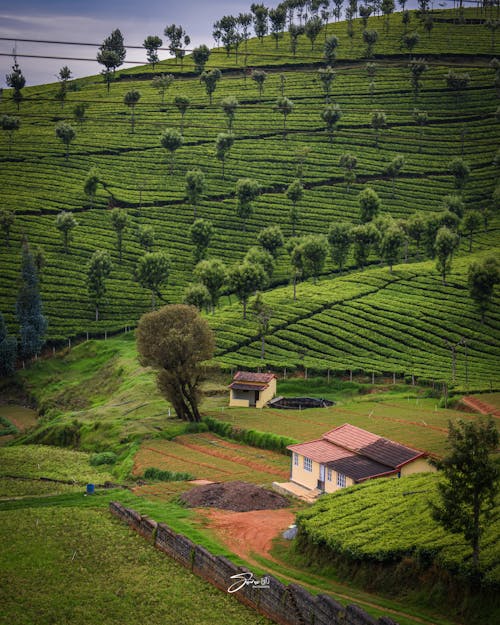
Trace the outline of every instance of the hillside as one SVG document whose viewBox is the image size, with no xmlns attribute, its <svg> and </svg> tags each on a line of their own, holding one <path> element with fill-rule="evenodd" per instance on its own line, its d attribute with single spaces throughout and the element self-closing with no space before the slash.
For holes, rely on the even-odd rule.
<svg viewBox="0 0 500 625">
<path fill-rule="evenodd" d="M 318 36 L 314 51 L 303 35 L 294 58 L 289 49 L 288 34 L 276 46 L 272 37 L 248 42 L 247 55 L 214 51 L 206 68 L 219 66 L 223 71 L 211 104 L 187 57 L 182 68 L 173 61 L 119 72 L 108 94 L 100 76 L 72 82 L 64 106 L 54 98 L 58 85 L 27 88 L 18 113 L 7 90 L 0 105 L 0 114 L 17 115 L 21 123 L 10 148 L 7 135 L 1 141 L 3 205 L 16 211 L 10 246 L 0 245 L 2 312 L 13 332 L 22 237 L 43 248 L 42 297 L 49 323 L 47 339 L 55 341 L 88 334 L 96 336 L 131 325 L 150 307 L 150 294 L 134 280 L 134 270 L 143 251 L 136 236 L 139 226 L 154 226 L 156 250 L 165 250 L 171 257 L 171 270 L 163 300 L 180 302 L 194 267 L 189 231 L 194 211 L 185 198 L 185 173 L 195 166 L 203 169 L 207 187 L 196 209 L 198 216 L 212 221 L 215 234 L 207 254 L 230 265 L 240 262 L 262 228 L 279 223 L 286 238 L 292 234 L 286 190 L 302 161 L 304 192 L 296 234 L 327 234 L 329 224 L 338 220 L 359 223 L 358 193 L 368 184 L 381 196 L 382 212 L 403 220 L 418 210 L 427 216 L 441 211 L 444 197 L 455 190 L 448 164 L 459 155 L 471 166 L 471 174 L 463 192 L 466 210 L 481 210 L 486 225 L 474 234 L 472 252 L 479 257 L 498 250 L 499 217 L 493 211 L 492 193 L 497 175 L 495 156 L 499 139 L 495 74 L 488 64 L 493 55 L 491 33 L 476 20 L 476 11 L 466 10 L 467 21 L 458 25 L 454 11 L 436 12 L 432 33 L 422 34 L 413 54 L 428 59 L 420 92 L 415 98 L 409 81 L 408 54 L 401 47 L 401 14 L 392 14 L 386 34 L 383 17 L 370 17 L 369 26 L 380 33 L 375 49 L 376 74 L 372 88 L 367 74 L 361 20 L 354 20 L 354 38 L 349 42 L 344 21 L 332 24 Z M 414 241 L 409 240 L 408 265 L 397 265 L 393 274 L 381 267 L 376 249 L 368 256 L 368 268 L 358 272 L 351 254 L 347 261 L 348 276 L 337 277 L 337 266 L 328 258 L 317 285 L 310 280 L 299 285 L 297 303 L 291 303 L 290 260 L 285 252 L 280 253 L 265 300 L 274 308 L 265 362 L 274 367 L 298 367 L 404 374 L 451 382 L 450 355 L 443 341 L 469 340 L 467 383 L 475 389 L 498 388 L 500 382 L 493 363 L 498 357 L 498 313 L 490 313 L 484 327 L 466 291 L 469 240 L 463 237 L 446 287 L 442 285 L 433 260 L 414 264 L 423 258 Z M 218 360 L 230 366 L 244 363 L 259 367 L 260 348 L 254 321 L 242 322 L 240 308 L 224 299 L 212 322 L 217 331 Z M 343 112 L 331 141 L 321 117 L 326 101 L 318 76 L 325 34 L 340 38 L 331 97 Z M 97 323 L 87 294 L 86 267 L 95 249 L 107 249 L 114 260 L 106 299 Z M 234 123 L 235 140 L 223 172 L 214 154 L 215 138 L 227 128 L 220 101 L 229 95 L 239 100 Z M 183 124 L 184 145 L 176 152 L 173 173 L 169 173 L 169 156 L 160 145 L 159 134 L 167 128 L 180 128 L 180 113 L 172 103 L 177 95 L 191 100 Z M 236 215 L 235 182 L 241 177 L 256 178 L 262 187 L 245 227 Z M 127 210 L 130 221 L 124 233 L 123 260 L 120 264 L 108 209 L 117 205 Z M 78 224 L 66 255 L 54 219 L 62 210 L 73 212 Z M 68 119 L 77 132 L 67 161 L 54 131 L 55 122 Z M 444 79 L 450 68 L 470 75 L 470 83 L 463 93 L 450 92 Z M 347 189 L 339 158 L 346 150 L 357 156 L 356 181 Z M 150 79 L 161 72 L 172 72 L 176 77 L 162 102 Z M 97 168 L 101 182 L 93 202 L 84 194 L 83 185 L 91 166 Z M 130 110 L 123 104 L 124 95 L 133 88 L 142 93 L 135 111 L 135 133 L 131 132 Z M 283 116 L 274 109 L 282 91 L 295 105 L 286 120 L 287 136 L 283 137 Z M 260 97 L 255 83 L 241 69 L 263 67 L 269 73 Z M 370 119 L 374 111 L 384 111 L 388 119 L 377 146 Z M 406 163 L 394 183 L 386 173 L 386 166 L 399 153 Z M 84 124 L 73 122 L 73 107 L 82 102 L 88 104 Z M 428 113 L 428 123 L 421 129 L 414 119 L 414 108 Z M 455 377 L 462 386 L 467 385 L 463 353 Z M 414 12 L 409 27 L 422 30 Z"/>
</svg>

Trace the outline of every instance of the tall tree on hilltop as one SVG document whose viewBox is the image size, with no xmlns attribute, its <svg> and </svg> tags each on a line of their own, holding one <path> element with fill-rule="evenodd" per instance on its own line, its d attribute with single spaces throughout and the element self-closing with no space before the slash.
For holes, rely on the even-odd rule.
<svg viewBox="0 0 500 625">
<path fill-rule="evenodd" d="M 211 52 L 209 48 L 204 44 L 203 44 L 193 49 L 192 57 L 195 67 L 196 73 L 201 74 L 205 70 L 205 66 L 209 59 Z"/>
<path fill-rule="evenodd" d="M 475 261 L 470 264 L 468 271 L 468 284 L 470 297 L 472 298 L 478 307 L 481 315 L 481 322 L 484 323 L 486 313 L 493 298 L 495 285 L 500 284 L 500 269 L 496 257 L 487 257 L 480 261 Z"/>
<path fill-rule="evenodd" d="M 169 41 L 168 49 L 174 56 L 177 62 L 180 58 L 181 64 L 181 70 L 183 66 L 183 60 L 186 53 L 184 48 L 188 47 L 191 41 L 185 30 L 181 25 L 172 24 L 165 27 L 164 34 Z"/>
<path fill-rule="evenodd" d="M 270 9 L 268 14 L 271 27 L 271 32 L 272 36 L 275 40 L 275 46 L 278 50 L 279 39 L 282 38 L 284 29 L 286 24 L 286 8 L 282 5 L 278 5 L 276 9 Z"/>
<path fill-rule="evenodd" d="M 124 104 L 130 108 L 132 112 L 131 115 L 131 132 L 134 133 L 135 131 L 135 108 L 139 101 L 141 97 L 141 93 L 136 89 L 132 89 L 125 94 L 124 99 Z"/>
<path fill-rule="evenodd" d="M 22 90 L 26 84 L 26 80 L 17 62 L 16 56 L 14 59 L 14 64 L 11 73 L 6 75 L 6 82 L 7 86 L 13 89 L 13 93 L 12 98 L 16 105 L 18 111 L 19 111 L 21 102 L 23 98 Z"/>
<path fill-rule="evenodd" d="M 410 58 L 414 48 L 417 46 L 420 40 L 420 36 L 417 32 L 413 32 L 409 33 L 405 32 L 401 39 L 402 43 L 402 47 L 404 47 L 408 50 L 408 54 Z"/>
<path fill-rule="evenodd" d="M 448 438 L 449 453 L 441 460 L 435 460 L 434 464 L 440 470 L 442 477 L 438 485 L 438 501 L 431 503 L 432 516 L 445 530 L 458 534 L 462 534 L 471 547 L 474 573 L 479 576 L 480 564 L 480 545 L 484 524 L 489 518 L 494 508 L 499 486 L 499 468 L 492 455 L 499 445 L 499 434 L 492 417 L 476 422 L 466 422 L 459 419 L 455 424 L 449 421 Z"/>
<path fill-rule="evenodd" d="M 315 42 L 318 36 L 321 31 L 322 25 L 321 19 L 317 16 L 311 18 L 305 23 L 304 30 L 306 37 L 310 40 L 311 44 L 311 49 L 313 52 L 314 48 Z"/>
<path fill-rule="evenodd" d="M 157 36 L 150 35 L 147 36 L 142 45 L 146 50 L 146 54 L 148 62 L 152 65 L 154 71 L 155 65 L 159 62 L 158 49 L 162 46 L 163 42 L 161 38 Z"/>
<path fill-rule="evenodd" d="M 114 77 L 116 69 L 122 65 L 126 56 L 126 50 L 123 37 L 119 29 L 115 29 L 110 36 L 106 38 L 100 47 L 96 57 L 98 63 L 104 66 L 103 74 L 107 85 L 107 91 L 110 92 L 110 84 Z"/>
<path fill-rule="evenodd" d="M 336 51 L 339 44 L 339 39 L 334 35 L 332 35 L 325 40 L 324 49 L 324 54 L 325 60 L 329 65 L 333 65 L 335 61 L 336 57 Z"/>
<path fill-rule="evenodd" d="M 69 250 L 69 243 L 71 239 L 72 235 L 72 231 L 78 224 L 74 216 L 71 212 L 63 211 L 57 215 L 56 220 L 56 228 L 61 232 L 64 248 L 65 253 L 67 254 Z"/>
<path fill-rule="evenodd" d="M 110 216 L 111 224 L 116 233 L 117 239 L 117 247 L 119 255 L 119 261 L 121 264 L 122 258 L 123 238 L 123 234 L 128 224 L 128 216 L 127 212 L 123 209 L 118 208 L 114 208 L 111 212 Z"/>
<path fill-rule="evenodd" d="M 373 51 L 374 47 L 378 40 L 378 31 L 370 29 L 372 30 L 364 30 L 362 36 L 363 36 L 363 40 L 366 45 L 366 49 L 365 54 L 366 58 L 373 58 Z"/>
<path fill-rule="evenodd" d="M 108 252 L 104 250 L 96 250 L 92 256 L 87 267 L 87 286 L 89 297 L 95 308 L 95 321 L 99 321 L 100 307 L 104 300 L 106 293 L 106 281 L 112 270 L 112 263 Z"/>
<path fill-rule="evenodd" d="M 187 171 L 185 178 L 186 197 L 193 208 L 193 220 L 196 220 L 196 207 L 205 190 L 205 177 L 203 172 L 198 168 Z"/>
<path fill-rule="evenodd" d="M 166 306 L 156 311 L 143 315 L 139 321 L 137 332 L 137 347 L 140 357 L 140 361 L 143 366 L 151 366 L 157 370 L 157 382 L 159 390 L 173 406 L 178 418 L 190 422 L 199 422 L 201 418 L 198 406 L 201 399 L 200 383 L 204 373 L 203 362 L 210 360 L 213 355 L 215 343 L 212 331 L 206 321 L 201 318 L 195 307 L 178 304 Z"/>
<path fill-rule="evenodd" d="M 170 260 L 168 256 L 165 252 L 159 251 L 157 252 L 147 252 L 140 258 L 136 268 L 135 275 L 139 283 L 142 287 L 151 291 L 151 307 L 154 311 L 156 303 L 155 297 L 162 298 L 160 288 L 167 283 L 170 269 Z"/>
<path fill-rule="evenodd" d="M 394 0 L 382 0 L 381 7 L 382 12 L 385 17 L 384 25 L 386 33 L 389 33 L 390 15 L 395 11 L 395 5 Z"/>
<path fill-rule="evenodd" d="M 264 37 L 268 32 L 268 9 L 262 4 L 253 3 L 251 6 L 251 11 L 253 15 L 254 28 L 255 34 L 261 43 L 262 45 Z"/>
<path fill-rule="evenodd" d="M 59 90 L 56 94 L 56 99 L 60 101 L 61 105 L 63 109 L 67 94 L 67 84 L 71 77 L 71 69 L 67 66 L 63 66 L 60 70 L 57 76 L 59 83 Z"/>
<path fill-rule="evenodd" d="M 44 336 L 48 325 L 42 311 L 42 303 L 39 288 L 39 281 L 34 259 L 27 242 L 24 240 L 22 250 L 21 283 L 16 304 L 16 313 L 20 326 L 20 339 L 19 346 L 20 356 L 24 359 L 30 359 L 39 354 L 44 343 Z"/>
<path fill-rule="evenodd" d="M 304 27 L 292 23 L 289 27 L 288 31 L 290 39 L 290 50 L 295 58 L 298 45 L 298 39 L 300 35 L 304 34 Z"/>
</svg>

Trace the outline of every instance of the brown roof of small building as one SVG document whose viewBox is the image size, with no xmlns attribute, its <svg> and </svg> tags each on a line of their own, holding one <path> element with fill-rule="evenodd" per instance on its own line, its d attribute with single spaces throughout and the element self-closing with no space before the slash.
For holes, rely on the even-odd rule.
<svg viewBox="0 0 500 625">
<path fill-rule="evenodd" d="M 351 456 L 343 458 L 327 463 L 326 466 L 353 479 L 356 483 L 372 478 L 396 473 L 398 470 L 388 466 L 374 461 L 368 458 L 354 454 L 353 453 Z"/>
<path fill-rule="evenodd" d="M 229 385 L 229 389 L 238 390 L 259 391 L 263 390 L 267 388 L 268 384 L 256 383 L 246 383 L 234 382 Z"/>
<path fill-rule="evenodd" d="M 355 456 L 355 454 L 349 451 L 334 445 L 323 439 L 318 439 L 309 442 L 294 444 L 287 447 L 290 450 L 311 459 L 312 460 L 324 464 L 343 458 Z"/>
<path fill-rule="evenodd" d="M 268 384 L 277 376 L 272 373 L 259 373 L 243 371 L 237 371 L 233 378 L 233 382 L 254 383 L 256 382 Z"/>
</svg>

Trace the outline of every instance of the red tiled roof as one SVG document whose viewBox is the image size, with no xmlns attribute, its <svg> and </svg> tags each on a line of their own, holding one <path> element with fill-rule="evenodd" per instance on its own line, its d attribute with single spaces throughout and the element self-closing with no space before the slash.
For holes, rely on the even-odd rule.
<svg viewBox="0 0 500 625">
<path fill-rule="evenodd" d="M 319 463 L 326 463 L 344 458 L 356 456 L 355 454 L 330 443 L 323 439 L 318 439 L 313 441 L 291 445 L 286 448 Z"/>
<path fill-rule="evenodd" d="M 268 384 L 277 376 L 272 373 L 258 373 L 242 371 L 237 371 L 233 378 L 233 383 L 236 382 L 250 383 L 255 382 L 264 383 Z"/>
<path fill-rule="evenodd" d="M 259 383 L 249 383 L 251 384 L 236 382 L 234 382 L 229 385 L 229 389 L 238 390 L 249 390 L 260 391 L 266 389 L 268 385 Z"/>
<path fill-rule="evenodd" d="M 327 441 L 364 456 L 376 462 L 386 465 L 395 469 L 424 455 L 423 452 L 415 450 L 374 434 L 350 424 L 345 424 L 326 433 L 323 437 Z"/>
</svg>

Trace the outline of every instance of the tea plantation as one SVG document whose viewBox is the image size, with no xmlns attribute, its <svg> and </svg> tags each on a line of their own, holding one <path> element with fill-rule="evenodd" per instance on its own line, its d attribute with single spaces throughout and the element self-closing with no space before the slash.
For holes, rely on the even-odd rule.
<svg viewBox="0 0 500 625">
<path fill-rule="evenodd" d="M 380 32 L 373 58 L 366 58 L 362 20 L 353 20 L 353 38 L 348 37 L 346 22 L 334 22 L 323 28 L 314 46 L 302 35 L 294 56 L 287 32 L 277 45 L 272 37 L 249 40 L 237 53 L 214 49 L 205 69 L 222 69 L 211 103 L 188 55 L 182 65 L 171 60 L 152 66 L 120 70 L 109 91 L 99 75 L 70 82 L 65 102 L 55 100 L 58 84 L 25 88 L 19 111 L 7 89 L 0 104 L 0 113 L 17 117 L 21 123 L 11 140 L 5 131 L 0 139 L 2 205 L 16 212 L 9 243 L 0 244 L 1 311 L 12 333 L 17 331 L 15 312 L 23 237 L 44 251 L 40 293 L 49 323 L 46 338 L 55 343 L 89 334 L 98 337 L 133 325 L 151 305 L 151 292 L 138 284 L 136 267 L 144 252 L 137 235 L 142 226 L 154 228 L 154 251 L 165 251 L 170 257 L 169 279 L 161 294 L 164 302 L 182 301 L 186 287 L 193 281 L 194 260 L 190 229 L 194 216 L 210 221 L 214 231 L 207 257 L 221 259 L 228 269 L 241 262 L 263 228 L 279 224 L 287 241 L 293 235 L 327 235 L 331 223 L 360 224 L 359 193 L 369 185 L 380 197 L 380 214 L 403 222 L 416 214 L 441 217 L 446 196 L 460 194 L 467 214 L 478 210 L 482 218 L 470 237 L 463 225 L 450 225 L 462 235 L 445 285 L 423 243 L 408 234 L 391 270 L 381 262 L 381 245 L 371 244 L 363 270 L 351 250 L 347 257 L 343 276 L 329 254 L 316 279 L 303 276 L 294 301 L 290 284 L 293 276 L 289 253 L 281 249 L 263 295 L 272 312 L 264 360 L 257 325 L 251 314 L 242 321 L 241 305 L 232 300 L 229 280 L 221 287 L 221 306 L 210 319 L 217 334 L 217 360 L 227 366 L 325 369 L 411 375 L 479 390 L 498 388 L 498 297 L 492 301 L 484 325 L 466 286 L 469 263 L 498 253 L 498 228 L 494 191 L 498 172 L 498 90 L 495 67 L 489 63 L 496 53 L 495 42 L 477 10 L 466 9 L 460 24 L 455 11 L 435 11 L 433 32 L 425 34 L 416 12 L 410 12 L 410 26 L 403 25 L 400 12 L 390 16 L 387 28 L 383 17 L 370 16 L 368 27 Z M 100 248 L 111 255 L 112 268 L 98 322 L 87 289 L 87 267 L 93 253 Z M 216 137 L 228 129 L 220 101 L 231 96 L 238 100 L 233 123 L 234 142 L 223 163 L 215 156 Z M 237 214 L 236 181 L 242 178 L 256 179 L 261 190 L 245 223 Z M 324 39 L 334 34 L 339 42 L 329 97 L 323 90 Z M 196 167 L 205 174 L 205 188 L 193 207 L 186 197 L 186 172 Z M 60 211 L 72 212 L 77 222 L 66 254 L 55 220 Z M 114 206 L 126 210 L 128 217 L 120 260 L 110 214 Z M 172 157 L 160 144 L 161 132 L 182 127 L 183 143 Z M 303 187 L 296 223 L 290 221 L 289 184 L 299 178 Z M 54 126 L 64 119 L 73 125 L 76 135 L 68 151 L 55 135 Z M 342 116 L 331 133 L 321 118 L 328 101 L 339 106 Z M 410 58 L 426 59 L 418 90 L 411 86 Z M 451 71 L 469 74 L 467 85 L 462 90 L 450 90 L 445 76 Z M 471 170 L 463 185 L 451 174 L 450 163 L 460 157 Z M 339 160 L 346 151 L 356 157 L 355 179 L 347 181 Z M 151 79 L 163 72 L 175 76 L 162 100 Z M 140 94 L 132 133 L 131 112 L 124 102 L 124 95 L 135 88 Z M 84 184 L 92 167 L 100 178 L 95 196 L 85 195 Z M 411 55 L 401 42 L 407 29 L 421 33 Z M 261 95 L 249 71 L 260 68 L 268 72 Z M 376 133 L 371 121 L 376 110 L 385 113 L 385 126 Z M 292 109 L 285 117 L 276 105 L 281 95 L 292 100 Z M 404 165 L 395 176 L 386 170 L 396 156 L 404 156 Z M 183 119 L 173 100 L 180 96 L 190 99 Z M 84 121 L 74 121 L 74 106 L 87 104 Z M 454 373 L 449 345 L 460 343 Z M 416 110 L 428 114 L 423 124 L 417 123 Z M 368 77 L 367 63 L 374 64 L 375 76 Z"/>
</svg>

